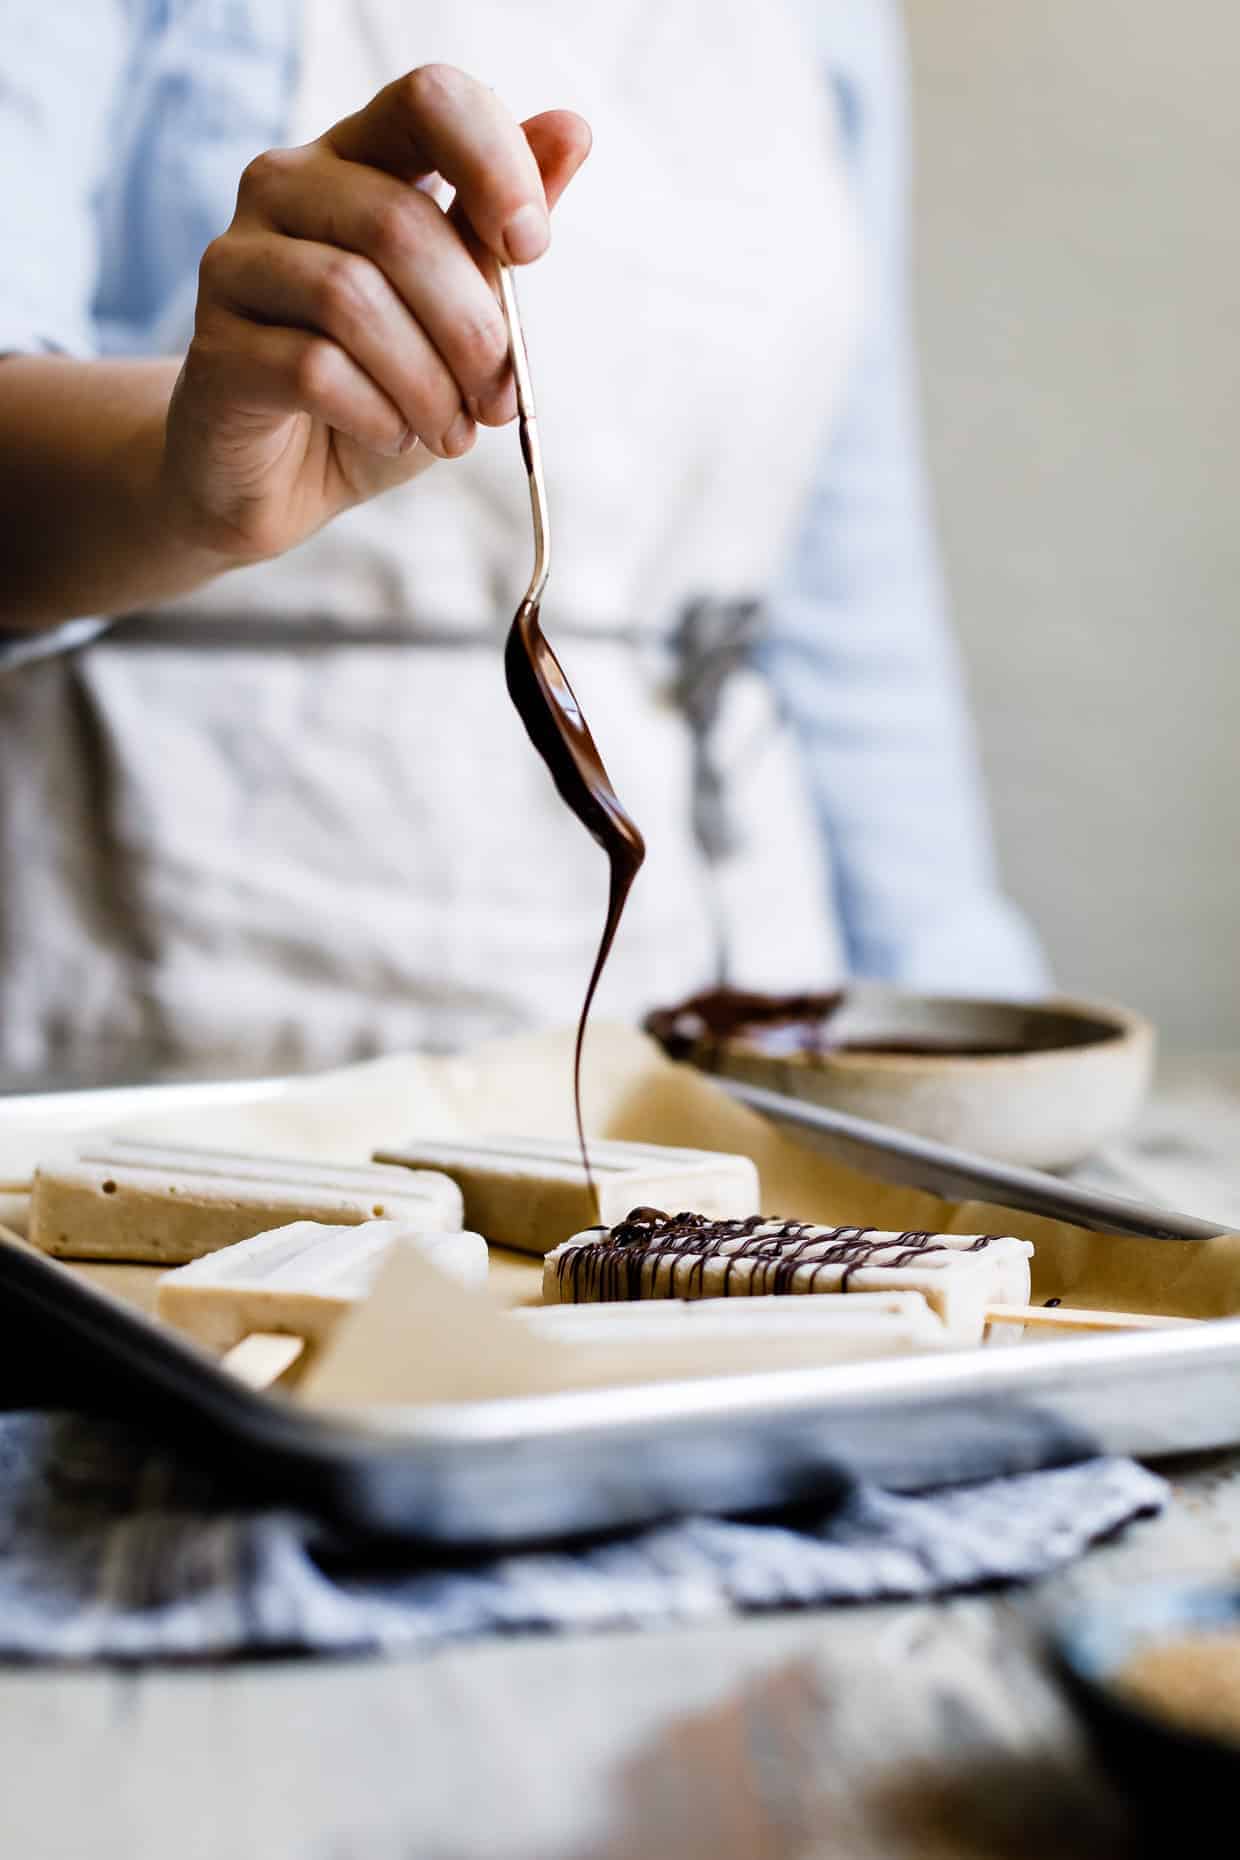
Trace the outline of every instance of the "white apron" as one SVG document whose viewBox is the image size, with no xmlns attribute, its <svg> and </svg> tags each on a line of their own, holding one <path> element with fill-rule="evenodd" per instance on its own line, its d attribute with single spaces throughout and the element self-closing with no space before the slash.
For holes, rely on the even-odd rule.
<svg viewBox="0 0 1240 1860">
<path fill-rule="evenodd" d="M 41 856 L 40 911 L 26 906 L 0 989 L 3 1061 L 81 1063 L 128 1046 L 155 1060 L 254 1066 L 326 1062 L 404 1044 L 444 1046 L 575 1014 L 601 924 L 607 883 L 604 858 L 560 803 L 506 699 L 500 648 L 532 555 L 527 492 L 514 430 L 482 432 L 473 454 L 344 517 L 282 560 L 230 575 L 175 606 L 167 644 L 108 642 L 26 684 L 60 680 L 59 723 L 76 745 L 26 780 L 26 827 L 60 808 L 61 849 Z M 308 0 L 294 140 L 308 140 L 406 68 L 446 60 L 488 80 L 520 116 L 554 105 L 577 108 L 595 128 L 595 152 L 556 213 L 551 254 L 519 278 L 552 502 L 555 566 L 542 617 L 581 698 L 618 790 L 650 847 L 599 998 L 599 1012 L 632 1016 L 714 978 L 722 949 L 734 978 L 753 987 L 826 984 L 841 968 L 824 870 L 796 763 L 756 673 L 730 679 L 709 754 L 728 825 L 726 853 L 709 861 L 693 828 L 702 767 L 668 642 L 684 613 L 761 597 L 787 548 L 846 371 L 858 307 L 858 254 L 822 78 L 790 8 L 744 0 L 643 0 L 593 7 L 562 0 Z M 39 937 L 47 907 L 61 912 L 51 951 Z M 374 644 L 376 622 L 411 637 Z M 307 644 L 307 619 L 335 640 Z M 238 621 L 261 643 L 235 644 Z"/>
</svg>

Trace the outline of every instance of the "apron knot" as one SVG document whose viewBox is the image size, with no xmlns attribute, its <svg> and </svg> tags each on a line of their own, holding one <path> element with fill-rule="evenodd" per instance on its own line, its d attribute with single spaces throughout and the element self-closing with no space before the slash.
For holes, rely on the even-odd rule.
<svg viewBox="0 0 1240 1860">
<path fill-rule="evenodd" d="M 714 864 L 737 850 L 740 834 L 728 808 L 725 777 L 713 741 L 726 686 L 732 675 L 753 662 L 766 617 L 763 603 L 755 598 L 730 599 L 699 597 L 686 604 L 671 638 L 674 661 L 671 692 L 690 724 L 693 742 L 693 828 L 704 856 Z"/>
</svg>

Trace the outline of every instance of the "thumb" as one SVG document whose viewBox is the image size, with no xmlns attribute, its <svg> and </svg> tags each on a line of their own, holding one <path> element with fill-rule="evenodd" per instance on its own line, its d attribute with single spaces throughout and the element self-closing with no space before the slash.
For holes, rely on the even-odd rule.
<svg viewBox="0 0 1240 1860">
<path fill-rule="evenodd" d="M 592 143 L 592 132 L 584 119 L 569 110 L 552 110 L 527 119 L 522 126 L 541 173 L 548 207 L 552 209 L 588 156 Z"/>
<path fill-rule="evenodd" d="M 592 143 L 592 132 L 584 119 L 570 111 L 553 110 L 528 119 L 521 125 L 540 170 L 548 209 L 553 208 L 589 154 Z M 458 199 L 452 203 L 449 216 L 467 245 L 480 268 L 494 287 L 495 280 L 494 259 L 476 235 Z"/>
</svg>

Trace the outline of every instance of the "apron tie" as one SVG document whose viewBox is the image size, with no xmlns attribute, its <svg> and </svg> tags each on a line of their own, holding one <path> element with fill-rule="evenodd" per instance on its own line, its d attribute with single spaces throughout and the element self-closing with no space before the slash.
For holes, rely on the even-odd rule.
<svg viewBox="0 0 1240 1860">
<path fill-rule="evenodd" d="M 694 834 L 706 860 L 716 864 L 739 848 L 741 834 L 728 808 L 726 779 L 713 747 L 726 684 L 734 673 L 753 662 L 765 619 L 764 603 L 755 598 L 731 599 L 699 597 L 686 604 L 670 641 L 675 661 L 671 692 L 691 726 L 694 759 L 692 797 Z"/>
</svg>

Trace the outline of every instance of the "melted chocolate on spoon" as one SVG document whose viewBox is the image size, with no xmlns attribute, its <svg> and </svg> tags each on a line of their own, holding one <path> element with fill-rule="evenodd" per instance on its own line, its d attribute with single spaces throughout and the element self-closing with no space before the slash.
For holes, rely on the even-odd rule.
<svg viewBox="0 0 1240 1860">
<path fill-rule="evenodd" d="M 510 628 L 505 651 L 505 668 L 508 691 L 536 750 L 544 761 L 562 799 L 606 853 L 610 870 L 609 897 L 605 922 L 578 1023 L 574 1055 L 574 1104 L 579 1142 L 591 1195 L 595 1189 L 585 1140 L 581 1101 L 581 1062 L 588 1015 L 633 882 L 646 854 L 642 835 L 616 795 L 585 718 L 555 654 L 541 630 L 537 603 L 522 601 Z"/>
<path fill-rule="evenodd" d="M 530 584 L 510 627 L 504 656 L 508 690 L 533 745 L 545 763 L 562 799 L 604 850 L 611 870 L 607 915 L 578 1023 L 574 1055 L 574 1100 L 577 1131 L 587 1182 L 597 1213 L 598 1203 L 585 1140 L 581 1098 L 581 1068 L 587 1019 L 630 889 L 646 853 L 642 835 L 617 798 L 577 699 L 539 624 L 539 602 L 550 571 L 549 509 L 539 447 L 532 385 L 513 275 L 507 264 L 498 266 L 498 288 L 508 330 L 518 410 L 518 432 L 529 484 L 536 554 Z"/>
</svg>

